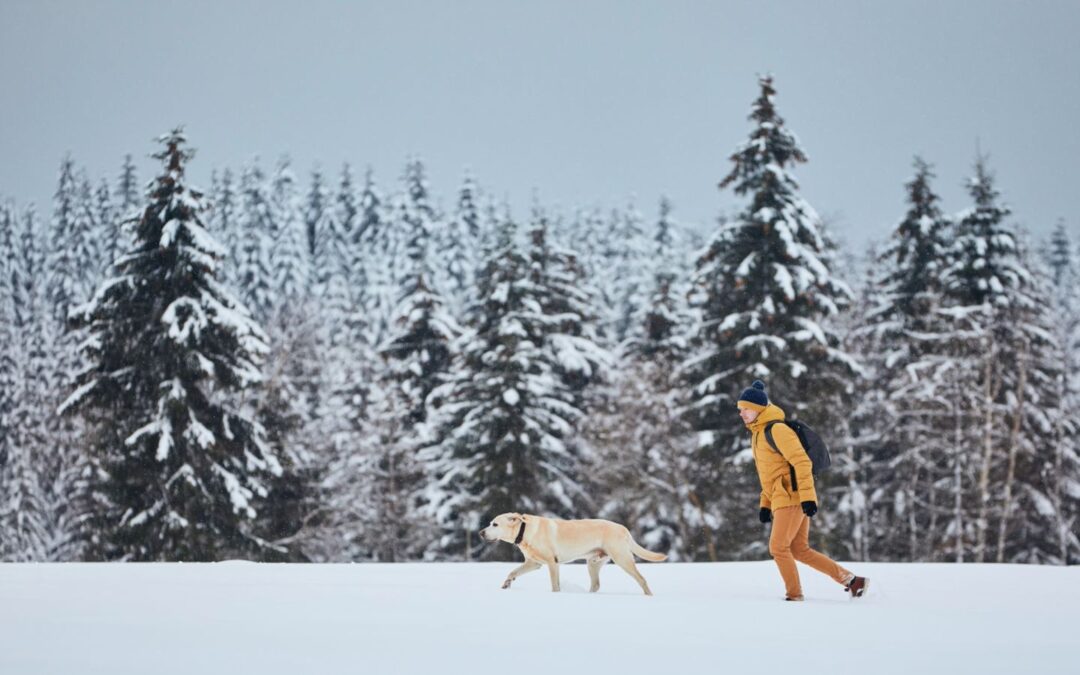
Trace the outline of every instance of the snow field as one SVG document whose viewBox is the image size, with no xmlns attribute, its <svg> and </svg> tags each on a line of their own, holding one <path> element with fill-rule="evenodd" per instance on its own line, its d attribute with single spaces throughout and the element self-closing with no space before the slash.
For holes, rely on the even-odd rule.
<svg viewBox="0 0 1080 675">
<path fill-rule="evenodd" d="M 310 564 L 11 564 L 0 566 L 0 674 L 333 673 L 734 673 L 791 668 L 803 673 L 1076 673 L 1076 628 L 1080 613 L 1080 569 L 1042 566 L 844 563 L 873 581 L 867 597 L 852 601 L 831 580 L 801 567 L 806 603 L 787 603 L 773 562 L 711 564 L 639 564 L 656 596 L 644 597 L 632 579 L 611 564 L 603 569 L 599 594 L 587 594 L 588 576 L 584 565 L 563 565 L 561 594 L 552 593 L 544 569 L 521 577 L 508 592 L 498 588 L 514 563 Z"/>
</svg>

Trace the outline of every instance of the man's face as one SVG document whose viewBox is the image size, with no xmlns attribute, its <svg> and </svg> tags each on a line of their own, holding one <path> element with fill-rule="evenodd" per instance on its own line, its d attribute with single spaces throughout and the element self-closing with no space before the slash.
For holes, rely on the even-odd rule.
<svg viewBox="0 0 1080 675">
<path fill-rule="evenodd" d="M 747 425 L 753 422 L 757 417 L 759 415 L 758 411 L 748 408 L 739 408 L 738 411 L 739 415 L 743 422 Z"/>
</svg>

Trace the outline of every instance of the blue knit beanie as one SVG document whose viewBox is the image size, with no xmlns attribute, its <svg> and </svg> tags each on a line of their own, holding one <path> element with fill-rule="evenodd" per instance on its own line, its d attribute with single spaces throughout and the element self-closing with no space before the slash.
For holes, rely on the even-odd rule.
<svg viewBox="0 0 1080 675">
<path fill-rule="evenodd" d="M 759 380 L 755 380 L 750 387 L 743 391 L 737 403 L 737 407 L 753 409 L 759 412 L 763 411 L 765 407 L 769 405 L 769 401 L 768 396 L 765 391 L 765 384 Z"/>
</svg>

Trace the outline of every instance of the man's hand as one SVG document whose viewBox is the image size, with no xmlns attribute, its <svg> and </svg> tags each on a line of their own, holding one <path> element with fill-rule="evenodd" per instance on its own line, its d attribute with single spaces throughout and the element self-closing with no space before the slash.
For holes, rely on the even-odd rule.
<svg viewBox="0 0 1080 675">
<path fill-rule="evenodd" d="M 801 504 L 803 512 L 809 517 L 813 517 L 817 511 L 817 506 L 816 502 L 812 501 L 802 501 Z"/>
<path fill-rule="evenodd" d="M 761 523 L 766 524 L 771 522 L 771 509 L 762 507 L 759 512 L 759 519 Z"/>
</svg>

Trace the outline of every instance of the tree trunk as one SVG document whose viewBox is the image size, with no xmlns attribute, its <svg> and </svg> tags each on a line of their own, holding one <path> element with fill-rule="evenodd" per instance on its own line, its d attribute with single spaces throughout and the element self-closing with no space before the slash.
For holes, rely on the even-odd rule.
<svg viewBox="0 0 1080 675">
<path fill-rule="evenodd" d="M 1010 432 L 1007 473 L 1005 480 L 1002 513 L 999 526 L 996 561 L 1000 563 L 1004 562 L 1005 546 L 1005 541 L 1012 502 L 1013 485 L 1015 478 L 1016 459 L 1018 450 L 1019 434 L 1023 423 L 1025 403 L 1024 393 L 1026 386 L 1029 345 L 1026 337 L 1023 342 L 1020 357 L 1020 368 L 1016 390 L 1017 407 L 1015 411 Z"/>
<path fill-rule="evenodd" d="M 698 509 L 700 517 L 702 521 L 702 533 L 706 543 L 706 547 L 710 562 L 717 562 L 718 560 L 714 539 L 706 521 L 706 516 L 703 503 L 694 491 L 690 491 L 688 497 L 691 503 Z"/>
<path fill-rule="evenodd" d="M 984 363 L 983 378 L 983 413 L 982 458 L 978 483 L 979 507 L 976 522 L 977 534 L 975 552 L 975 562 L 983 562 L 985 557 L 990 491 L 989 479 L 993 452 L 993 416 L 994 408 L 993 383 L 994 351 L 992 347 L 987 352 Z"/>
<path fill-rule="evenodd" d="M 964 533 L 963 503 L 962 490 L 963 486 L 962 475 L 962 460 L 964 451 L 962 429 L 963 414 L 960 405 L 960 390 L 954 374 L 953 401 L 954 435 L 953 447 L 954 459 L 954 510 L 953 525 L 955 529 L 955 562 L 964 562 L 964 549 L 963 545 Z"/>
</svg>

